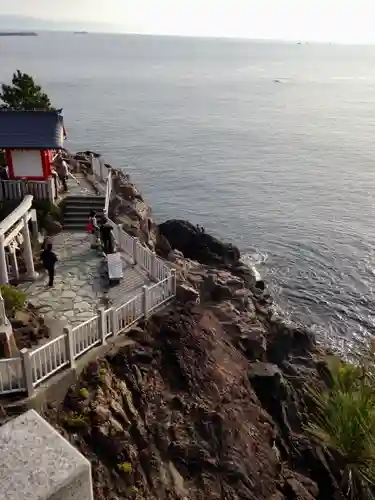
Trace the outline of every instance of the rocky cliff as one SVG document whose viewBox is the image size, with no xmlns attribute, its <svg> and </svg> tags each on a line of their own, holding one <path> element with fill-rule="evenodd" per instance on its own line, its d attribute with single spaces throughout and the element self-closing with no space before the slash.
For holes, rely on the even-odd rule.
<svg viewBox="0 0 375 500">
<path fill-rule="evenodd" d="M 321 388 L 331 383 L 323 352 L 315 344 L 314 337 L 305 327 L 286 322 L 272 313 L 272 300 L 264 284 L 258 280 L 253 272 L 241 263 L 239 250 L 234 246 L 220 241 L 186 221 L 168 221 L 156 227 L 149 209 L 140 215 L 138 190 L 129 189 L 129 195 L 125 201 L 126 210 L 135 209 L 131 221 L 152 220 L 147 230 L 136 224 L 132 233 L 139 232 L 178 272 L 177 300 L 166 309 L 139 325 L 126 335 L 122 346 L 88 366 L 76 385 L 70 389 L 62 405 L 48 408 L 45 417 L 92 462 L 95 500 L 145 499 L 202 500 L 214 499 L 237 500 L 339 500 L 341 475 L 337 459 L 310 439 L 305 429 L 315 408 L 307 387 Z"/>
</svg>

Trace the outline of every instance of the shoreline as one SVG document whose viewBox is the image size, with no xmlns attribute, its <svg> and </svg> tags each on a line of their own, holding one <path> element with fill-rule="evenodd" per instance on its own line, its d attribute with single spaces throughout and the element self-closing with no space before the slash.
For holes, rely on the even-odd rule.
<svg viewBox="0 0 375 500">
<path fill-rule="evenodd" d="M 136 498 L 216 498 L 220 494 L 233 500 L 243 498 L 289 500 L 305 500 L 333 498 L 338 494 L 341 472 L 331 454 L 312 441 L 303 429 L 309 420 L 311 403 L 305 392 L 305 385 L 323 388 L 329 379 L 326 357 L 330 352 L 318 346 L 309 328 L 288 321 L 274 313 L 273 302 L 266 285 L 252 269 L 241 262 L 239 249 L 206 233 L 202 227 L 178 220 L 156 223 L 140 192 L 125 173 L 117 170 L 116 198 L 110 209 L 111 218 L 150 247 L 177 272 L 176 302 L 131 330 L 127 335 L 131 343 L 90 364 L 61 404 L 51 405 L 45 417 L 87 456 L 93 459 L 94 492 L 96 500 L 111 499 L 115 491 L 125 495 L 132 491 Z M 219 428 L 225 444 L 221 451 L 215 448 Z M 101 452 L 89 443 L 101 442 Z M 121 463 L 129 464 L 125 473 L 119 469 Z M 115 452 L 119 458 L 117 466 L 113 461 Z M 174 474 L 165 473 L 172 466 Z M 241 429 L 237 436 L 232 432 Z"/>
<path fill-rule="evenodd" d="M 124 335 L 125 344 L 114 346 L 103 356 L 88 363 L 66 394 L 54 395 L 39 409 L 50 423 L 91 461 L 95 500 L 113 500 L 130 495 L 138 500 L 145 498 L 165 500 L 229 498 L 233 500 L 322 500 L 328 498 L 342 499 L 340 488 L 343 473 L 336 461 L 335 454 L 317 443 L 306 431 L 315 409 L 310 390 L 326 390 L 332 382 L 327 359 L 332 353 L 317 344 L 313 333 L 304 325 L 291 322 L 274 313 L 273 301 L 265 283 L 254 270 L 242 262 L 239 248 L 210 235 L 201 227 L 182 220 L 169 220 L 158 224 L 153 220 L 151 208 L 126 173 L 113 168 L 114 192 L 109 208 L 109 217 L 164 260 L 176 272 L 177 284 L 175 301 L 162 310 L 141 321 Z M 67 156 L 73 168 L 86 172 L 87 179 L 95 186 L 90 151 Z"/>
</svg>

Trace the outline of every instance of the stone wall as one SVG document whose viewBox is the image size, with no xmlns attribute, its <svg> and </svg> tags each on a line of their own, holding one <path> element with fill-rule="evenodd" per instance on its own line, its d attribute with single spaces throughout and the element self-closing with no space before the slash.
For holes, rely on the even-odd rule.
<svg viewBox="0 0 375 500">
<path fill-rule="evenodd" d="M 0 428 L 0 497 L 9 500 L 19 500 L 23 499 L 34 500 L 93 500 L 91 472 L 91 463 L 67 441 L 38 414 L 33 409 L 14 419 L 8 422 Z"/>
</svg>

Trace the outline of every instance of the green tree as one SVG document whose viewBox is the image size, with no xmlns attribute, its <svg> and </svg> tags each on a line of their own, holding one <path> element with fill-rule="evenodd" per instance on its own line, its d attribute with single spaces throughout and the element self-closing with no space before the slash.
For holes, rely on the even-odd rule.
<svg viewBox="0 0 375 500">
<path fill-rule="evenodd" d="M 23 110 L 48 110 L 53 109 L 48 95 L 43 91 L 41 86 L 37 85 L 31 76 L 18 70 L 13 74 L 12 85 L 1 84 L 0 99 L 3 103 L 0 107 L 4 109 L 14 110 L 18 111 Z"/>
</svg>

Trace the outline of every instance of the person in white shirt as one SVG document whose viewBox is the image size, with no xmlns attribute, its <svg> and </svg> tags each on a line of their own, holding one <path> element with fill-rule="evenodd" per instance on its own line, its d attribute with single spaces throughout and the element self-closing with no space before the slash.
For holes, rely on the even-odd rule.
<svg viewBox="0 0 375 500">
<path fill-rule="evenodd" d="M 70 177 L 75 180 L 78 184 L 80 184 L 76 177 L 72 174 L 67 163 L 64 159 L 61 158 L 59 166 L 58 171 L 59 178 L 62 184 L 64 192 L 68 191 L 67 179 Z"/>
</svg>

